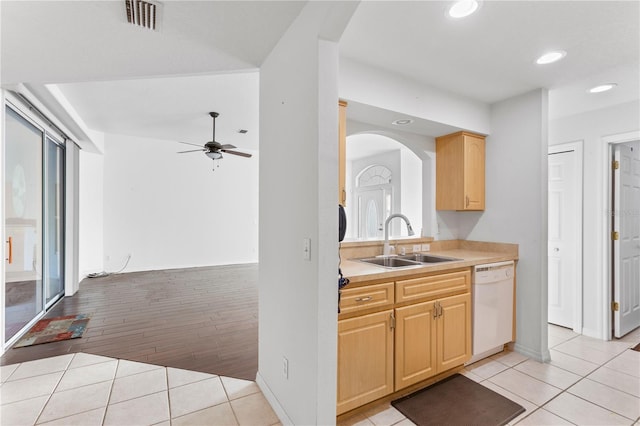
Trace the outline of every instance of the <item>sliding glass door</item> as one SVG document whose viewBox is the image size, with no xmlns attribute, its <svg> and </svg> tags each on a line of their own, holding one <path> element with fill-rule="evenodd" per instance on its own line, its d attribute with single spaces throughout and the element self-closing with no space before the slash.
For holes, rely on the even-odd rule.
<svg viewBox="0 0 640 426">
<path fill-rule="evenodd" d="M 8 253 L 5 265 L 5 341 L 10 339 L 44 310 L 42 290 L 42 217 L 43 209 L 42 172 L 43 132 L 10 108 L 6 108 L 5 146 L 5 233 Z"/>
<path fill-rule="evenodd" d="M 47 135 L 46 140 L 46 151 L 45 168 L 46 178 L 44 183 L 45 187 L 45 234 L 44 243 L 45 297 L 46 307 L 48 307 L 60 298 L 64 292 L 64 247 L 63 243 L 64 231 L 63 227 L 64 187 L 64 148 Z"/>
<path fill-rule="evenodd" d="M 64 249 L 63 229 L 64 217 L 64 147 L 47 134 L 45 130 L 7 105 L 5 111 L 5 146 L 4 171 L 5 197 L 4 201 L 6 249 L 5 272 L 5 343 L 21 332 L 37 318 L 64 293 L 63 281 Z"/>
</svg>

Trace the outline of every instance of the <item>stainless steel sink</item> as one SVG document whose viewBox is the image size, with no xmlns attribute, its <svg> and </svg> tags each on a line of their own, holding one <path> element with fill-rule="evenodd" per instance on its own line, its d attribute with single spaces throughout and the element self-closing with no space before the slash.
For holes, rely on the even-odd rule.
<svg viewBox="0 0 640 426">
<path fill-rule="evenodd" d="M 375 257 L 371 258 L 357 259 L 359 261 L 372 264 L 389 268 L 398 268 L 415 266 L 419 266 L 422 264 L 416 261 L 402 258 L 400 257 L 395 256 L 391 257 Z"/>
<path fill-rule="evenodd" d="M 456 261 L 461 259 L 430 255 L 422 253 L 413 253 L 415 254 L 408 255 L 398 256 L 399 259 L 410 260 L 415 262 L 424 263 L 436 263 Z"/>
</svg>

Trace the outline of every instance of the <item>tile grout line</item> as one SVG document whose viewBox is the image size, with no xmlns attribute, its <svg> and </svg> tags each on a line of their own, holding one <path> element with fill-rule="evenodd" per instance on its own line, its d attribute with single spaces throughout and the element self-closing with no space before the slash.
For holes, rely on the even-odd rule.
<svg viewBox="0 0 640 426">
<path fill-rule="evenodd" d="M 164 369 L 165 370 L 166 388 L 167 401 L 169 418 L 168 420 L 170 424 L 172 424 L 173 416 L 172 418 L 171 402 L 170 391 L 169 378 L 169 374 L 168 367 L 165 366 Z"/>
<path fill-rule="evenodd" d="M 68 368 L 71 364 L 72 360 L 75 358 L 76 354 L 74 353 L 65 367 L 62 374 L 54 387 L 50 392 L 45 403 L 42 407 L 35 420 L 33 424 L 37 425 L 45 409 L 51 400 L 52 397 L 58 387 L 64 376 L 68 370 Z M 33 376 L 36 377 L 38 376 Z"/>
<path fill-rule="evenodd" d="M 569 389 L 586 379 L 599 383 L 587 377 L 594 372 L 604 367 L 607 363 L 620 356 L 625 352 L 623 351 L 612 358 L 598 365 L 598 367 L 586 373 L 586 375 L 579 375 L 568 370 L 563 369 L 579 376 L 580 376 L 580 379 L 566 389 L 565 389 L 542 405 L 538 407 L 536 411 L 540 409 L 544 409 L 554 415 L 573 424 L 574 423 L 557 414 L 544 408 L 552 401 L 559 397 L 563 394 L 567 393 L 588 403 L 603 409 L 609 412 L 630 420 L 635 421 L 621 414 L 579 396 L 569 391 Z M 564 354 L 568 355 L 580 360 L 590 362 L 579 357 L 577 357 L 572 354 L 568 354 L 562 351 L 558 351 Z M 558 344 L 555 347 L 570 341 L 580 336 L 579 335 Z M 616 389 L 609 386 L 610 389 Z M 607 385 L 601 383 L 602 385 L 607 386 Z M 555 367 L 562 368 L 557 366 Z"/>
<path fill-rule="evenodd" d="M 120 365 L 120 359 L 115 358 L 117 362 L 116 367 L 114 373 L 113 379 L 111 381 L 111 385 L 109 390 L 109 394 L 107 400 L 105 408 L 104 406 L 104 411 L 102 415 L 101 425 L 105 424 L 107 412 L 109 407 L 114 387 L 118 369 Z"/>
</svg>

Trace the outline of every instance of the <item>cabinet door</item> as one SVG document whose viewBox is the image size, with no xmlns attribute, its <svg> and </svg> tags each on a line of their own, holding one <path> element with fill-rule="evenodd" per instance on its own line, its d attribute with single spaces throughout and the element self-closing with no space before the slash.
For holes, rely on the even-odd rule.
<svg viewBox="0 0 640 426">
<path fill-rule="evenodd" d="M 468 135 L 464 135 L 464 142 L 464 210 L 484 210 L 485 206 L 485 142 L 484 138 Z"/>
<path fill-rule="evenodd" d="M 461 295 L 440 299 L 439 302 L 441 312 L 436 321 L 437 327 L 437 356 L 438 372 L 445 371 L 463 364 L 471 358 L 471 296 L 469 292 Z"/>
<path fill-rule="evenodd" d="M 339 124 L 338 128 L 339 132 L 339 151 L 338 155 L 339 161 L 339 186 L 338 191 L 339 199 L 338 203 L 342 205 L 343 207 L 346 206 L 346 112 L 347 102 L 340 100 L 339 103 Z"/>
<path fill-rule="evenodd" d="M 458 132 L 453 134 L 443 136 L 436 138 L 436 210 L 485 210 L 485 137 L 465 132 Z"/>
<path fill-rule="evenodd" d="M 338 321 L 338 363 L 337 414 L 343 413 L 389 394 L 393 392 L 393 331 L 391 327 L 392 309 L 381 312 L 345 320 Z"/>
<path fill-rule="evenodd" d="M 434 302 L 425 302 L 396 309 L 395 350 L 395 391 L 401 389 L 435 375 L 437 371 L 436 340 L 436 313 L 434 309 Z"/>
</svg>

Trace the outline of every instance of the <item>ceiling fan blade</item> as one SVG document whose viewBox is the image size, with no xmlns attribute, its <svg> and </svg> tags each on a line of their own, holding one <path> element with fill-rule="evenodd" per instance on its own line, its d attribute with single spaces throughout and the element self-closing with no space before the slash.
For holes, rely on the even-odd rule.
<svg viewBox="0 0 640 426">
<path fill-rule="evenodd" d="M 231 144 L 225 144 L 220 146 L 221 149 L 232 149 L 237 148 L 237 147 Z"/>
<path fill-rule="evenodd" d="M 201 145 L 190 143 L 179 141 L 178 142 L 178 143 L 190 145 L 200 147 L 202 147 L 202 145 Z"/>
<path fill-rule="evenodd" d="M 191 150 L 176 152 L 179 153 L 187 153 L 191 152 L 206 151 L 206 149 L 201 149 L 203 148 L 195 150 Z"/>
<path fill-rule="evenodd" d="M 233 151 L 229 150 L 221 149 L 222 152 L 235 155 L 249 158 L 252 157 L 252 154 L 245 153 L 237 151 Z"/>
</svg>

